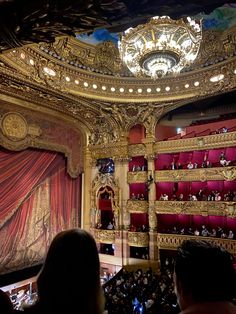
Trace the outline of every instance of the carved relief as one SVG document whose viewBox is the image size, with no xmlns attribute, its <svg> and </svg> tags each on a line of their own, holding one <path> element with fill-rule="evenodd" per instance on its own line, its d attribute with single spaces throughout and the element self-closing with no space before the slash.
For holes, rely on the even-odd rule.
<svg viewBox="0 0 236 314">
<path fill-rule="evenodd" d="M 199 150 L 208 149 L 214 149 L 223 147 L 227 147 L 236 146 L 236 132 L 227 132 L 229 133 L 224 133 L 213 135 L 205 136 L 204 138 L 200 138 L 196 137 L 187 139 L 173 140 L 160 142 L 156 142 L 154 145 L 154 151 L 159 154 L 162 153 L 179 152 Z M 198 145 L 200 141 L 201 145 Z"/>
<path fill-rule="evenodd" d="M 146 232 L 128 232 L 128 245 L 138 247 L 148 247 L 149 243 L 149 234 Z"/>
<path fill-rule="evenodd" d="M 96 242 L 111 244 L 115 242 L 115 231 L 113 230 L 106 230 L 94 229 L 93 231 Z"/>
<path fill-rule="evenodd" d="M 194 236 L 186 235 L 161 234 L 159 232 L 157 235 L 157 245 L 159 249 L 176 249 L 181 245 L 183 241 L 190 239 L 194 239 L 196 240 L 203 239 L 210 242 L 214 243 L 222 247 L 228 251 L 233 254 L 235 254 L 236 250 L 236 240 L 222 239 L 215 238 Z"/>
<path fill-rule="evenodd" d="M 128 172 L 127 181 L 128 184 L 135 183 L 143 183 L 147 182 L 148 178 L 148 173 L 145 171 L 139 171 L 135 172 Z"/>
<path fill-rule="evenodd" d="M 171 170 L 155 171 L 155 181 L 158 182 L 167 182 L 190 181 L 195 181 L 224 180 L 231 181 L 236 179 L 236 166 L 231 166 L 233 167 L 225 167 L 207 168 L 203 168 L 187 170 Z"/>
<path fill-rule="evenodd" d="M 147 213 L 148 211 L 148 206 L 149 206 L 147 201 L 143 200 L 128 200 L 126 206 L 127 210 L 131 213 Z"/>
<path fill-rule="evenodd" d="M 210 201 L 155 201 L 155 210 L 157 214 L 178 214 L 199 215 L 208 216 L 212 215 L 219 216 L 227 216 L 236 217 L 236 202 Z"/>
</svg>

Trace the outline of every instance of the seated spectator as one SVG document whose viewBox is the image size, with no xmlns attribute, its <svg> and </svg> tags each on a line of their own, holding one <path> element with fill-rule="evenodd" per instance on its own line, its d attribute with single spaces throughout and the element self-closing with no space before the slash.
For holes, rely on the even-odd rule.
<svg viewBox="0 0 236 314">
<path fill-rule="evenodd" d="M 109 222 L 107 226 L 108 231 L 109 230 L 113 230 L 114 228 L 114 224 L 113 226 L 112 222 Z"/>
<path fill-rule="evenodd" d="M 177 168 L 178 169 L 183 169 L 183 165 L 180 163 L 178 163 Z"/>
<path fill-rule="evenodd" d="M 193 168 L 196 169 L 198 168 L 198 164 L 196 162 L 193 164 Z"/>
<path fill-rule="evenodd" d="M 100 266 L 96 243 L 91 235 L 85 231 L 80 229 L 72 229 L 66 231 L 60 232 L 53 240 L 50 246 L 42 269 L 37 279 L 38 295 L 38 301 L 33 305 L 24 310 L 25 313 L 34 314 L 78 313 L 95 314 L 102 314 L 103 310 L 104 300 L 100 282 Z"/>
<path fill-rule="evenodd" d="M 5 292 L 0 289 L 0 312 L 3 314 L 13 314 L 13 305 L 9 297 Z"/>
<path fill-rule="evenodd" d="M 169 198 L 167 194 L 164 194 L 163 196 L 163 200 L 166 201 L 168 201 L 168 197 Z"/>
<path fill-rule="evenodd" d="M 175 271 L 174 278 L 176 295 L 181 310 L 181 314 L 236 314 L 236 307 L 231 303 L 235 295 L 235 278 L 234 261 L 233 256 L 222 248 L 206 241 L 185 240 L 178 249 L 175 264 Z"/>
<path fill-rule="evenodd" d="M 173 170 L 177 169 L 177 166 L 173 160 L 170 167 L 171 170 Z"/>
<path fill-rule="evenodd" d="M 219 159 L 220 165 L 223 166 L 227 166 L 231 163 L 230 162 L 229 160 L 228 162 L 225 156 L 224 152 L 221 152 Z"/>
<path fill-rule="evenodd" d="M 228 239 L 234 239 L 234 234 L 232 230 L 229 230 Z"/>
<path fill-rule="evenodd" d="M 181 192 L 181 195 L 180 193 L 177 200 L 179 201 L 183 201 L 184 200 L 184 196 Z"/>
<path fill-rule="evenodd" d="M 190 161 L 187 165 L 187 169 L 193 169 L 194 168 L 194 164 Z"/>
</svg>

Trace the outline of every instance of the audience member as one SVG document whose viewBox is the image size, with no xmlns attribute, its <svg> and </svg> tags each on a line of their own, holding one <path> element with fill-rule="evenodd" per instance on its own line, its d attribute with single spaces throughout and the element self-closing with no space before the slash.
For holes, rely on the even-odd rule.
<svg viewBox="0 0 236 314">
<path fill-rule="evenodd" d="M 12 314 L 13 312 L 13 305 L 9 297 L 5 292 L 0 289 L 0 313 L 3 314 Z"/>
<path fill-rule="evenodd" d="M 98 254 L 96 244 L 92 236 L 84 230 L 78 229 L 73 229 L 61 232 L 55 237 L 50 246 L 42 269 L 37 279 L 38 295 L 38 301 L 33 305 L 25 309 L 25 313 L 40 314 L 75 313 L 98 314 L 102 314 L 104 301 L 100 281 L 100 267 Z"/>
<path fill-rule="evenodd" d="M 236 314 L 236 307 L 231 303 L 236 294 L 235 287 L 235 272 L 233 262 L 233 256 L 229 253 L 220 247 L 212 244 L 209 242 L 205 241 L 185 240 L 178 249 L 175 264 L 174 283 L 175 281 L 175 290 L 178 302 L 181 310 L 181 314 Z"/>
</svg>

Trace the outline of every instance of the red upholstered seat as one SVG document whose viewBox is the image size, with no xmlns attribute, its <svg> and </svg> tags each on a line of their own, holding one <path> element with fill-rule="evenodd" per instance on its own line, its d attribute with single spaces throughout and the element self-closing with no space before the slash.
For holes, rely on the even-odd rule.
<svg viewBox="0 0 236 314">
<path fill-rule="evenodd" d="M 207 129 L 201 132 L 197 133 L 196 134 L 195 136 L 197 137 L 210 135 L 211 131 L 210 129 Z"/>
<path fill-rule="evenodd" d="M 167 139 L 168 140 L 174 140 L 181 139 L 181 134 L 180 133 Z"/>
<path fill-rule="evenodd" d="M 182 140 L 183 139 L 191 138 L 195 136 L 195 131 L 193 131 L 191 132 L 186 134 L 182 136 Z"/>
</svg>

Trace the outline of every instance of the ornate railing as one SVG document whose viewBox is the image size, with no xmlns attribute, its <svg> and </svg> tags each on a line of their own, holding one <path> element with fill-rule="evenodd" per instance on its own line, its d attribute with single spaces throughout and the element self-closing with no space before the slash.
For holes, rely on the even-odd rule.
<svg viewBox="0 0 236 314">
<path fill-rule="evenodd" d="M 157 141 L 154 145 L 154 152 L 157 153 L 168 153 L 175 152 L 192 151 L 197 150 L 214 149 L 223 147 L 227 147 L 236 146 L 236 132 L 230 132 L 228 133 L 224 133 L 213 135 L 199 137 L 195 137 L 186 139 L 173 140 L 158 142 Z"/>
<path fill-rule="evenodd" d="M 116 231 L 114 230 L 107 230 L 97 229 L 93 229 L 93 234 L 96 241 L 97 242 L 109 244 L 111 244 L 115 242 L 115 235 Z"/>
<path fill-rule="evenodd" d="M 135 172 L 128 172 L 127 181 L 128 184 L 135 183 L 143 183 L 147 182 L 148 178 L 148 173 L 145 171 L 139 171 Z"/>
<path fill-rule="evenodd" d="M 128 232 L 128 245 L 136 247 L 147 247 L 149 244 L 149 236 L 148 232 Z"/>
<path fill-rule="evenodd" d="M 226 216 L 234 218 L 236 217 L 236 202 L 211 201 L 155 201 L 155 212 L 158 214 L 178 214 L 199 215 L 208 216 L 212 215 L 219 216 Z"/>
<path fill-rule="evenodd" d="M 131 213 L 147 213 L 148 211 L 149 206 L 148 201 L 144 200 L 128 200 L 126 206 L 126 210 Z"/>
<path fill-rule="evenodd" d="M 208 237 L 191 236 L 187 235 L 166 234 L 157 233 L 157 245 L 159 249 L 163 249 L 176 250 L 181 244 L 184 240 L 193 239 L 204 240 L 209 241 L 218 245 L 222 247 L 228 251 L 233 254 L 236 254 L 236 240 L 225 239 Z"/>
<path fill-rule="evenodd" d="M 187 170 L 189 169 L 181 170 L 163 170 L 155 171 L 155 181 L 158 182 L 168 182 L 191 181 L 199 181 L 220 180 L 224 180 L 231 181 L 236 179 L 236 166 L 231 166 L 233 167 L 225 167 L 203 168 L 195 169 Z"/>
</svg>

